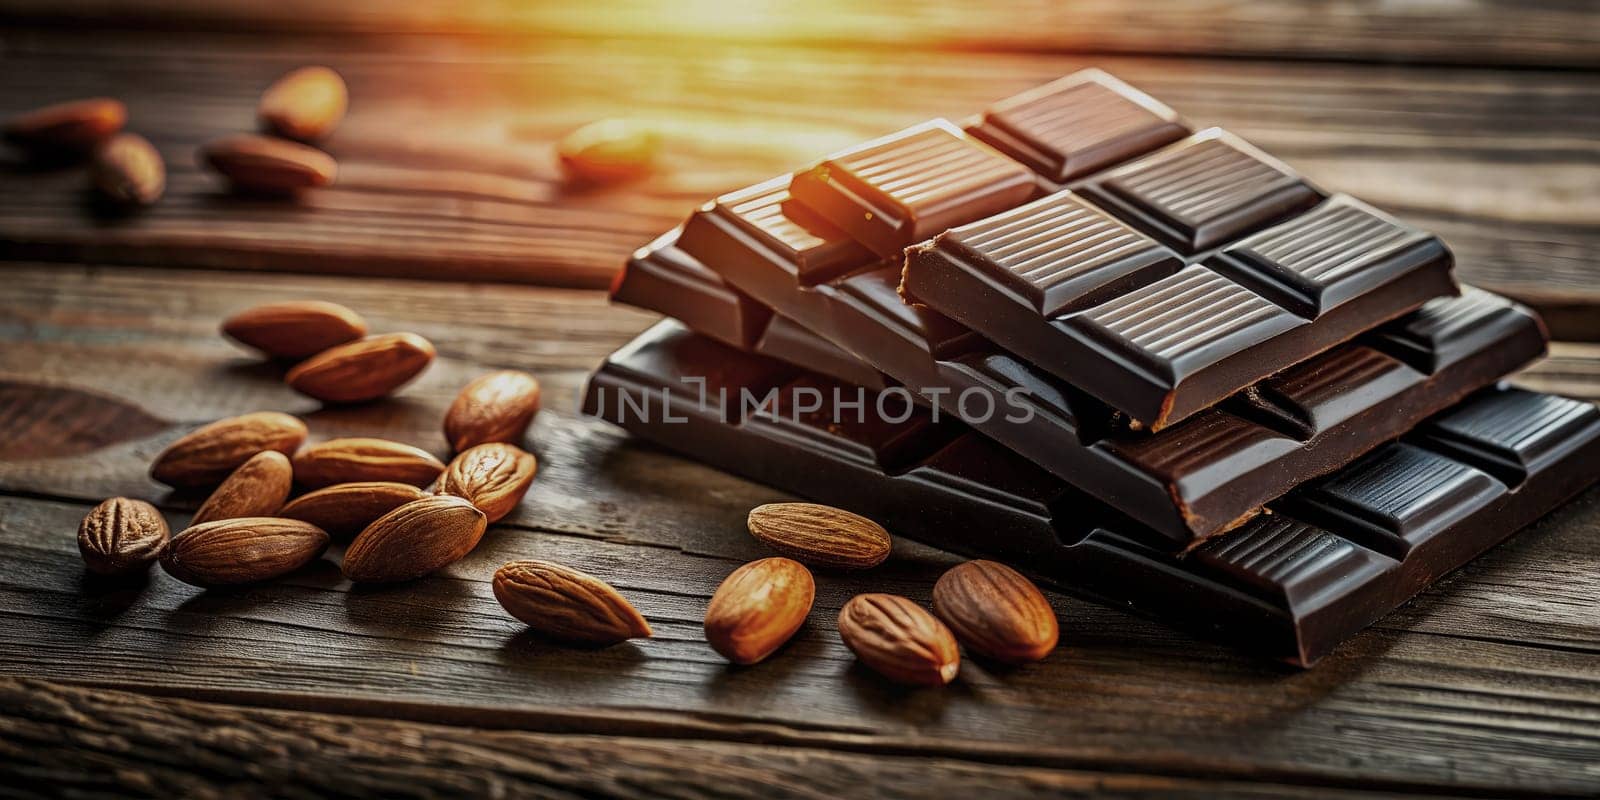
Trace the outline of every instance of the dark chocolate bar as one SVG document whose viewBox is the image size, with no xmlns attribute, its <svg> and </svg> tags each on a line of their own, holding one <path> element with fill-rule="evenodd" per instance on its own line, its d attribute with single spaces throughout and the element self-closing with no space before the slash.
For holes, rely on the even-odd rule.
<svg viewBox="0 0 1600 800">
<path fill-rule="evenodd" d="M 1184 546 L 1235 525 L 1300 482 L 1331 471 L 1543 353 L 1545 336 L 1538 319 L 1525 309 L 1475 289 L 1458 298 L 1442 298 L 1372 334 L 1275 375 L 1248 391 L 1155 434 L 1137 432 L 1102 402 L 998 348 L 952 320 L 926 308 L 904 304 L 896 293 L 900 269 L 877 261 L 821 282 L 803 282 L 793 255 L 750 218 L 767 219 L 786 199 L 765 184 L 709 202 L 686 223 L 676 245 L 681 255 L 703 263 L 745 293 L 883 371 L 910 390 L 928 395 L 946 414 L 964 416 L 977 429 Z M 1027 423 L 1000 412 L 978 419 L 963 411 L 963 397 L 967 412 L 1024 407 L 1033 414 Z M 765 198 L 763 207 L 747 202 L 754 192 Z"/>
<path fill-rule="evenodd" d="M 583 409 L 673 449 L 787 491 L 869 515 L 896 533 L 964 554 L 1000 559 L 1060 587 L 1306 667 L 1416 593 L 1591 484 L 1600 450 L 1600 411 L 1587 403 L 1511 389 L 1487 389 L 1360 460 L 1273 503 L 1271 511 L 1182 555 L 1154 547 L 1165 539 L 960 425 L 937 424 L 915 409 L 903 420 L 876 417 L 841 425 L 814 409 L 796 413 L 798 390 L 849 389 L 784 363 L 731 349 L 666 320 L 619 351 L 591 378 Z M 752 409 L 719 401 L 744 390 L 769 401 Z M 685 376 L 706 378 L 710 404 L 703 403 L 698 385 L 681 382 Z"/>
</svg>

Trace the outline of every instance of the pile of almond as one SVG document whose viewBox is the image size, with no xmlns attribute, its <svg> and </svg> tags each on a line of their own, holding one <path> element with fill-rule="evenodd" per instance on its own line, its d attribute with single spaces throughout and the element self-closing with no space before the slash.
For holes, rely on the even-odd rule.
<svg viewBox="0 0 1600 800">
<path fill-rule="evenodd" d="M 159 454 L 150 468 L 152 478 L 175 488 L 210 490 L 186 529 L 172 536 L 163 515 L 147 502 L 118 497 L 104 501 L 85 517 L 78 532 L 79 549 L 89 571 L 110 576 L 141 572 L 154 562 L 178 580 L 205 588 L 281 578 L 320 558 L 334 540 L 347 541 L 340 568 L 353 583 L 386 583 L 419 579 L 460 560 L 477 546 L 489 525 L 509 515 L 528 491 L 537 471 L 537 458 L 520 447 L 540 406 L 540 383 L 527 373 L 497 370 L 464 386 L 446 413 L 442 430 L 455 456 L 447 464 L 419 447 L 379 438 L 336 438 L 307 445 L 308 426 L 289 413 L 258 412 L 216 421 L 179 438 Z M 970 561 L 948 571 L 933 588 L 932 613 L 904 596 L 868 593 L 850 599 L 837 617 L 838 634 L 861 662 L 894 682 L 940 686 L 955 679 L 961 662 L 958 643 L 986 658 L 1011 665 L 1044 658 L 1056 645 L 1059 627 L 1050 605 L 1032 582 L 995 561 Z M 866 570 L 884 563 L 893 548 L 890 534 L 874 521 L 837 508 L 807 503 L 772 503 L 748 512 L 749 534 L 780 555 L 744 564 L 726 577 L 709 601 L 704 620 L 706 642 L 737 665 L 755 664 L 772 656 L 806 623 L 817 587 L 811 569 Z M 257 306 L 235 315 L 222 324 L 226 335 L 272 358 L 298 361 L 286 378 L 294 388 L 330 403 L 382 397 L 418 373 L 433 357 L 433 347 L 415 334 L 367 335 L 367 324 L 353 311 L 337 304 L 304 301 Z M 492 577 L 493 594 L 508 613 L 548 637 L 590 647 L 652 635 L 647 620 L 605 580 L 559 564 L 521 559 L 506 563 Z"/>
<path fill-rule="evenodd" d="M 210 141 L 201 147 L 201 162 L 226 178 L 235 190 L 250 193 L 283 195 L 332 184 L 338 171 L 334 157 L 310 145 L 327 138 L 344 118 L 350 102 L 346 83 L 336 71 L 324 66 L 306 66 L 288 72 L 267 88 L 258 102 L 258 117 L 264 134 L 238 134 Z"/>
<path fill-rule="evenodd" d="M 107 202 L 126 208 L 152 205 L 165 190 L 166 175 L 164 161 L 151 143 L 137 134 L 123 131 L 128 115 L 126 106 L 118 100 L 101 97 L 59 103 L 16 115 L 0 126 L 0 135 L 13 146 L 37 161 L 56 162 L 89 159 L 92 184 Z"/>
</svg>

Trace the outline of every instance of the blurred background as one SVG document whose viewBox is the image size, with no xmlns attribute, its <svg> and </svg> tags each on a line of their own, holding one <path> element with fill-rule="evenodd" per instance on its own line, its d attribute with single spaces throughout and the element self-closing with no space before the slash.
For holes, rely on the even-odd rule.
<svg viewBox="0 0 1600 800">
<path fill-rule="evenodd" d="M 1099 66 L 1153 94 L 1199 125 L 1222 124 L 1284 159 L 1330 189 L 1350 192 L 1442 234 L 1454 247 L 1464 278 L 1537 303 L 1565 339 L 1600 336 L 1592 304 L 1600 295 L 1594 268 L 1600 229 L 1600 8 L 1569 0 L 1341 0 L 1337 2 L 906 1 L 866 3 L 837 0 L 602 0 L 584 3 L 495 0 L 208 1 L 9 0 L 0 4 L 0 115 L 81 96 L 111 95 L 128 103 L 131 129 L 151 139 L 169 164 L 169 192 L 159 205 L 136 217 L 107 219 L 85 214 L 80 175 L 7 162 L 0 172 L 0 257 L 452 278 L 604 287 L 623 257 L 712 195 L 795 168 L 831 150 L 932 116 L 967 117 L 996 99 L 1085 66 Z M 255 128 L 255 99 L 275 77 L 304 63 L 332 65 L 350 84 L 351 114 L 325 147 L 340 163 L 339 183 L 287 205 L 232 197 L 196 165 L 194 149 L 211 138 Z M 561 136 L 583 124 L 608 117 L 640 121 L 663 134 L 661 165 L 650 177 L 618 186 L 578 188 L 563 181 L 552 149 Z"/>
</svg>

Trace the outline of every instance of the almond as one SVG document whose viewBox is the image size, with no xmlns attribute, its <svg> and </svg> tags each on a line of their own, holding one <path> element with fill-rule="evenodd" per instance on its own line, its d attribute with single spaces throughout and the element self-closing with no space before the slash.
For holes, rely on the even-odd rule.
<svg viewBox="0 0 1600 800">
<path fill-rule="evenodd" d="M 355 582 L 398 582 L 423 577 L 463 558 L 478 544 L 487 526 L 486 516 L 464 499 L 452 496 L 431 496 L 403 505 L 373 521 L 349 544 L 342 566 L 345 576 Z"/>
<path fill-rule="evenodd" d="M 329 185 L 334 181 L 337 171 L 336 161 L 326 153 L 299 143 L 259 135 L 243 134 L 221 138 L 205 144 L 201 150 L 201 162 L 226 178 L 235 189 L 242 191 L 276 194 Z"/>
<path fill-rule="evenodd" d="M 632 638 L 649 638 L 653 633 L 642 615 L 609 584 L 584 572 L 554 563 L 535 560 L 507 562 L 494 574 L 492 586 L 495 597 L 510 614 L 540 634 L 559 640 L 597 646 L 613 645 Z"/>
<path fill-rule="evenodd" d="M 1059 627 L 1054 611 L 1035 584 L 1010 567 L 993 561 L 973 560 L 950 569 L 936 583 L 932 595 L 935 614 L 946 623 L 960 642 L 971 651 L 1002 663 L 1017 664 L 1040 660 L 1053 650 L 1058 641 Z"/>
<path fill-rule="evenodd" d="M 272 358 L 300 360 L 339 345 L 359 339 L 367 334 L 367 324 L 358 314 L 343 305 L 319 301 L 289 301 L 255 306 L 234 314 L 222 323 L 221 330 L 223 334 Z"/>
<path fill-rule="evenodd" d="M 93 182 L 104 197 L 116 204 L 124 206 L 148 206 L 157 201 L 164 191 L 166 176 L 164 163 L 159 153 L 150 142 L 143 137 L 132 133 L 123 133 L 115 135 L 96 149 L 92 173 Z"/>
<path fill-rule="evenodd" d="M 748 512 L 748 527 L 752 535 L 773 549 L 809 565 L 850 569 L 870 568 L 884 562 L 891 549 L 890 536 L 883 527 L 864 517 L 833 507 L 808 503 L 774 503 L 760 506 Z"/>
<path fill-rule="evenodd" d="M 814 602 L 815 582 L 809 570 L 798 562 L 786 558 L 774 557 L 751 562 L 738 568 L 725 579 L 710 600 L 704 622 L 706 639 L 713 649 L 734 663 L 748 665 L 764 660 L 792 637 L 804 623 Z"/>
<path fill-rule="evenodd" d="M 156 457 L 150 471 L 151 478 L 174 487 L 195 488 L 214 486 L 257 453 L 268 450 L 292 455 L 309 433 L 304 423 L 291 415 L 278 412 L 256 412 L 213 422 L 198 429 L 172 443 Z"/>
<path fill-rule="evenodd" d="M 329 542 L 329 535 L 314 526 L 301 521 L 262 517 L 248 517 L 213 521 L 188 528 L 172 539 L 163 550 L 160 558 L 163 569 L 180 581 L 202 587 L 229 585 L 264 581 L 290 573 L 310 563 L 323 553 Z"/>
<path fill-rule="evenodd" d="M 329 440 L 306 447 L 293 457 L 293 466 L 295 482 L 312 489 L 343 483 L 377 481 L 403 483 L 422 487 L 437 478 L 446 466 L 431 454 L 419 448 L 388 440 L 362 437 L 350 437 Z"/>
<path fill-rule="evenodd" d="M 332 69 L 321 66 L 308 66 L 293 70 L 281 77 L 264 92 L 259 104 L 258 114 L 263 125 L 267 130 L 292 139 L 314 141 L 327 137 L 344 117 L 348 107 L 348 89 L 342 77 Z"/>
<path fill-rule="evenodd" d="M 476 445 L 492 442 L 521 443 L 540 406 L 540 384 L 534 376 L 520 371 L 504 370 L 487 374 L 474 380 L 462 389 L 447 412 L 444 423 L 444 434 L 454 451 L 460 452 Z"/>
<path fill-rule="evenodd" d="M 490 523 L 497 522 L 512 511 L 527 492 L 535 476 L 538 465 L 534 456 L 512 445 L 495 442 L 470 448 L 453 459 L 440 478 L 435 492 L 463 497 L 484 512 Z"/>
<path fill-rule="evenodd" d="M 376 519 L 402 505 L 422 499 L 427 496 L 419 487 L 397 482 L 354 482 L 338 484 L 313 491 L 289 502 L 278 511 L 277 516 L 304 521 L 315 525 L 334 537 L 343 538 L 354 536 Z"/>
<path fill-rule="evenodd" d="M 660 135 L 648 126 L 624 120 L 610 119 L 588 124 L 566 135 L 557 145 L 557 155 L 563 169 L 571 180 L 588 183 L 606 183 L 642 177 L 653 169 L 660 147 Z"/>
<path fill-rule="evenodd" d="M 148 502 L 121 497 L 106 500 L 95 507 L 81 522 L 78 532 L 78 548 L 88 570 L 103 575 L 120 575 L 143 571 L 158 557 L 169 536 L 169 528 L 163 515 Z"/>
<path fill-rule="evenodd" d="M 958 674 L 959 654 L 956 641 L 948 628 L 925 609 L 908 599 L 897 595 L 868 593 L 855 596 L 845 604 L 839 615 L 838 628 L 843 641 L 865 665 L 894 681 L 913 685 L 936 686 L 949 683 Z"/>
<path fill-rule="evenodd" d="M 191 526 L 222 519 L 268 516 L 274 515 L 287 499 L 293 484 L 293 472 L 288 457 L 276 451 L 265 451 L 257 454 L 238 468 L 216 488 L 191 519 Z"/>
<path fill-rule="evenodd" d="M 22 113 L 7 120 L 3 127 L 4 139 L 21 148 L 37 152 L 85 153 L 121 130 L 127 119 L 126 107 L 118 100 L 103 97 L 61 103 Z"/>
<path fill-rule="evenodd" d="M 285 380 L 295 390 L 327 403 L 355 403 L 369 401 L 388 395 L 423 371 L 433 360 L 435 351 L 431 343 L 416 334 L 396 333 L 371 336 L 330 348 L 301 362 L 287 373 Z"/>
</svg>

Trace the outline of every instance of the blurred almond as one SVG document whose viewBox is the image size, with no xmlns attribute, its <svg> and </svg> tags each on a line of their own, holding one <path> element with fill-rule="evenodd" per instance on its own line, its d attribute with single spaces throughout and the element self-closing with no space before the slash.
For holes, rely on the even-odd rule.
<svg viewBox="0 0 1600 800">
<path fill-rule="evenodd" d="M 300 360 L 336 346 L 359 339 L 367 334 L 367 324 L 358 314 L 343 305 L 319 301 L 289 301 L 258 305 L 234 314 L 222 323 L 221 330 L 223 334 L 272 358 Z"/>
<path fill-rule="evenodd" d="M 265 91 L 260 101 L 258 112 L 263 126 L 270 131 L 292 139 L 313 141 L 328 137 L 342 120 L 348 108 L 348 90 L 345 82 L 337 72 L 324 66 L 308 66 L 293 70 L 281 77 Z"/>
<path fill-rule="evenodd" d="M 144 571 L 156 560 L 169 538 L 169 528 L 163 515 L 148 502 L 116 496 L 101 503 L 87 514 L 78 528 L 78 546 L 86 568 L 93 573 L 105 575 L 120 575 Z"/>
<path fill-rule="evenodd" d="M 291 141 L 252 134 L 239 134 L 211 141 L 201 148 L 201 161 L 226 178 L 236 190 L 274 194 L 285 193 L 332 184 L 337 174 L 337 165 L 333 158 L 320 150 Z"/>
<path fill-rule="evenodd" d="M 487 525 L 486 516 L 465 500 L 454 496 L 431 496 L 403 505 L 375 520 L 356 536 L 347 549 L 342 566 L 345 576 L 355 582 L 397 582 L 423 577 L 465 557 L 480 541 Z"/>
<path fill-rule="evenodd" d="M 447 411 L 444 424 L 444 433 L 454 451 L 460 452 L 476 445 L 492 442 L 521 443 L 540 406 L 540 384 L 534 376 L 520 371 L 504 370 L 490 373 L 477 378 L 463 388 Z"/>
<path fill-rule="evenodd" d="M 609 584 L 584 572 L 550 562 L 534 560 L 508 562 L 494 574 L 492 586 L 495 597 L 510 614 L 540 634 L 560 640 L 596 646 L 608 646 L 633 638 L 648 638 L 653 633 L 642 615 Z"/>
<path fill-rule="evenodd" d="M 628 120 L 608 119 L 588 124 L 566 135 L 557 145 L 557 154 L 562 167 L 571 180 L 586 183 L 606 183 L 637 178 L 649 173 L 654 168 L 660 149 L 660 136 L 652 127 Z"/>
<path fill-rule="evenodd" d="M 418 487 L 402 483 L 374 481 L 337 484 L 313 491 L 291 501 L 280 509 L 276 515 L 286 518 L 301 520 L 315 525 L 336 538 L 345 538 L 353 536 L 379 517 L 400 506 L 423 498 L 428 495 Z"/>
<path fill-rule="evenodd" d="M 282 576 L 301 568 L 320 556 L 330 542 L 327 534 L 314 526 L 300 521 L 265 517 L 249 517 L 214 521 L 190 527 L 173 538 L 163 551 L 160 559 L 164 570 L 179 580 L 196 586 L 207 587 L 259 582 Z"/>
<path fill-rule="evenodd" d="M 238 468 L 218 486 L 193 516 L 190 526 L 221 519 L 268 516 L 274 515 L 287 499 L 293 484 L 293 474 L 289 458 L 277 451 L 264 451 L 257 454 Z"/>
<path fill-rule="evenodd" d="M 373 400 L 390 394 L 428 367 L 435 355 L 434 347 L 425 339 L 411 332 L 370 336 L 331 348 L 309 358 L 292 368 L 285 377 L 286 382 L 295 390 L 327 403 L 355 403 Z"/>
<path fill-rule="evenodd" d="M 738 568 L 725 579 L 710 600 L 704 622 L 706 639 L 713 649 L 734 663 L 747 665 L 763 661 L 792 637 L 804 623 L 814 602 L 815 586 L 811 573 L 800 563 L 786 558 L 774 557 L 751 562 Z"/>
<path fill-rule="evenodd" d="M 427 485 L 442 473 L 446 465 L 431 454 L 419 448 L 390 440 L 362 437 L 349 437 L 329 440 L 306 447 L 293 457 L 293 469 L 296 482 L 310 489 L 355 482 L 395 482 L 418 486 Z"/>
<path fill-rule="evenodd" d="M 5 121 L 0 131 L 9 143 L 34 152 L 86 153 L 122 129 L 127 119 L 126 107 L 118 100 L 101 97 L 61 103 L 18 114 Z"/>
<path fill-rule="evenodd" d="M 959 641 L 971 651 L 1003 663 L 1018 664 L 1042 659 L 1055 648 L 1060 629 L 1053 610 L 1037 586 L 1012 568 L 993 561 L 973 560 L 954 567 L 941 576 L 932 592 L 934 611 L 951 629 Z"/>
<path fill-rule="evenodd" d="M 534 456 L 512 445 L 493 442 L 470 448 L 453 459 L 439 479 L 436 493 L 454 495 L 466 499 L 484 512 L 490 523 L 497 522 L 511 512 L 526 494 L 536 474 L 537 464 Z"/>
<path fill-rule="evenodd" d="M 848 601 L 839 613 L 838 628 L 844 642 L 866 666 L 894 681 L 912 685 L 937 686 L 949 683 L 958 674 L 960 661 L 957 643 L 949 629 L 930 613 L 907 598 L 888 594 L 860 594 Z"/>
<path fill-rule="evenodd" d="M 304 422 L 290 415 L 278 412 L 256 412 L 221 420 L 202 427 L 175 441 L 156 457 L 150 471 L 151 478 L 168 485 L 181 488 L 214 487 L 257 453 L 269 450 L 292 455 L 305 439 L 308 432 Z"/>
<path fill-rule="evenodd" d="M 750 510 L 747 523 L 751 534 L 774 550 L 810 565 L 850 569 L 870 568 L 884 562 L 891 550 L 890 536 L 882 526 L 864 517 L 833 507 L 809 503 L 772 503 Z"/>
<path fill-rule="evenodd" d="M 93 183 L 104 197 L 116 204 L 124 206 L 147 206 L 157 201 L 164 191 L 166 178 L 164 163 L 159 153 L 150 142 L 143 137 L 132 133 L 119 133 L 100 145 L 96 150 L 92 172 Z"/>
</svg>

